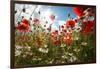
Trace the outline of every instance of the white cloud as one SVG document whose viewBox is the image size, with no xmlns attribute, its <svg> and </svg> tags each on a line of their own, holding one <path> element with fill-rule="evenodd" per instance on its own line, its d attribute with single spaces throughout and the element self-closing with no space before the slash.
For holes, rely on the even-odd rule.
<svg viewBox="0 0 100 69">
<path fill-rule="evenodd" d="M 60 33 L 59 27 L 58 28 L 56 24 L 57 22 L 59 26 L 64 25 L 65 23 L 65 21 L 61 20 L 57 20 L 53 23 L 51 31 L 58 30 L 59 30 Z"/>
</svg>

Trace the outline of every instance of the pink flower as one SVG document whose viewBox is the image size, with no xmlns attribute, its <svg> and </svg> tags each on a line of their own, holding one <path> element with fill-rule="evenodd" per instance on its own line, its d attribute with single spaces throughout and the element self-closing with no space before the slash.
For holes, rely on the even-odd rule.
<svg viewBox="0 0 100 69">
<path fill-rule="evenodd" d="M 50 17 L 51 20 L 54 20 L 55 19 L 55 15 L 52 14 Z"/>
</svg>

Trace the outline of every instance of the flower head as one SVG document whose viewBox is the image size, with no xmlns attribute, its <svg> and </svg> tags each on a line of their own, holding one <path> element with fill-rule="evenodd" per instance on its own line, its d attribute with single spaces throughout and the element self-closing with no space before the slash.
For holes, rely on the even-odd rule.
<svg viewBox="0 0 100 69">
<path fill-rule="evenodd" d="M 85 33 L 86 33 L 90 32 L 92 27 L 93 27 L 94 23 L 93 21 L 88 21 L 88 23 L 83 31 Z"/>
<path fill-rule="evenodd" d="M 39 19 L 35 18 L 33 20 L 33 24 L 38 24 L 39 23 Z"/>
<path fill-rule="evenodd" d="M 21 32 L 25 31 L 29 31 L 30 30 L 29 21 L 26 19 L 22 19 L 22 22 L 21 20 L 20 24 L 17 25 L 16 28 L 17 29 Z"/>
<path fill-rule="evenodd" d="M 61 27 L 62 28 L 64 28 L 63 24 Z"/>
<path fill-rule="evenodd" d="M 29 21 L 26 19 L 22 19 L 22 21 L 21 22 L 27 25 L 29 25 Z"/>
<path fill-rule="evenodd" d="M 70 19 L 71 20 L 67 20 L 66 25 L 66 27 L 71 27 L 72 29 L 75 25 L 75 21 Z"/>
<path fill-rule="evenodd" d="M 55 19 L 55 15 L 52 14 L 50 17 L 51 20 L 54 20 Z"/>
<path fill-rule="evenodd" d="M 55 30 L 55 34 L 58 34 L 58 30 Z"/>
<path fill-rule="evenodd" d="M 63 32 L 66 33 L 67 32 L 66 29 L 63 29 Z"/>
<path fill-rule="evenodd" d="M 73 7 L 73 11 L 79 16 L 81 16 L 85 14 L 83 13 L 86 8 L 84 7 L 79 7 L 75 6 L 77 7 Z"/>
</svg>

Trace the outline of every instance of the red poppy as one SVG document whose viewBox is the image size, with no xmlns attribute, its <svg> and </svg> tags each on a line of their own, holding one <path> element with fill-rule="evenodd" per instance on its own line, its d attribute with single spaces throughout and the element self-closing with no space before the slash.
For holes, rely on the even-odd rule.
<svg viewBox="0 0 100 69">
<path fill-rule="evenodd" d="M 55 34 L 58 34 L 58 30 L 55 30 Z"/>
<path fill-rule="evenodd" d="M 30 19 L 31 20 L 32 20 L 31 16 Z"/>
<path fill-rule="evenodd" d="M 58 30 L 50 33 L 50 38 L 56 38 L 58 34 Z"/>
<path fill-rule="evenodd" d="M 42 46 L 41 45 L 41 41 L 38 41 L 38 47 Z"/>
<path fill-rule="evenodd" d="M 63 36 L 62 35 L 61 40 L 68 45 L 72 43 L 71 40 L 72 42 L 72 38 L 71 34 L 66 33 L 68 34 Z"/>
<path fill-rule="evenodd" d="M 72 38 L 70 34 L 68 34 L 68 35 L 63 37 L 63 38 L 66 42 L 66 40 L 71 40 Z"/>
<path fill-rule="evenodd" d="M 21 22 L 27 25 L 29 25 L 29 21 L 26 19 L 22 19 L 22 21 Z"/>
<path fill-rule="evenodd" d="M 53 37 L 51 37 L 51 42 L 55 45 L 61 44 L 59 43 L 61 42 Z"/>
<path fill-rule="evenodd" d="M 82 16 L 84 11 L 86 8 L 84 7 L 73 7 L 73 11 L 79 16 Z"/>
<path fill-rule="evenodd" d="M 93 21 L 88 21 L 88 23 L 83 31 L 85 33 L 86 33 L 90 32 L 92 27 L 93 27 L 94 23 Z"/>
<path fill-rule="evenodd" d="M 38 40 L 38 33 L 35 33 L 35 36 Z"/>
<path fill-rule="evenodd" d="M 57 40 L 53 43 L 56 45 L 60 44 L 60 42 L 61 41 Z"/>
<path fill-rule="evenodd" d="M 50 35 L 53 37 L 55 34 L 53 31 Z"/>
<path fill-rule="evenodd" d="M 56 44 L 54 45 L 58 44 L 57 40 L 53 40 L 53 42 L 52 40 L 53 44 Z"/>
<path fill-rule="evenodd" d="M 23 28 L 24 29 L 26 28 L 22 25 L 18 25 L 17 27 L 16 25 L 16 30 L 17 28 L 20 32 Z"/>
<path fill-rule="evenodd" d="M 62 31 L 66 33 L 67 32 L 66 29 L 62 29 L 64 30 Z"/>
<path fill-rule="evenodd" d="M 57 31 L 55 32 L 51 32 L 50 36 L 51 34 L 51 37 L 56 37 L 57 33 L 58 35 Z"/>
<path fill-rule="evenodd" d="M 19 24 L 17 24 L 19 25 L 15 27 L 21 32 L 24 31 L 29 31 L 30 27 L 29 26 L 29 21 L 26 19 L 22 19 L 21 23 Z"/>
<path fill-rule="evenodd" d="M 75 21 L 73 20 L 67 20 L 66 25 L 66 27 L 69 27 L 69 25 L 72 29 L 75 25 Z"/>
<path fill-rule="evenodd" d="M 15 27 L 21 32 L 24 31 L 28 31 L 29 30 L 29 26 L 21 25 Z"/>
<path fill-rule="evenodd" d="M 50 28 L 47 28 L 48 31 L 50 31 Z"/>
<path fill-rule="evenodd" d="M 77 24 L 78 20 L 78 19 L 74 19 L 74 20 Z"/>
<path fill-rule="evenodd" d="M 61 27 L 62 28 L 64 28 L 63 24 Z"/>
</svg>

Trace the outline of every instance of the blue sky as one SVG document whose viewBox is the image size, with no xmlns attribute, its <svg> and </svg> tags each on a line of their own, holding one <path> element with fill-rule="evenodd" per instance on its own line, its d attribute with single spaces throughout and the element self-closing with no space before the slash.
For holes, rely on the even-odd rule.
<svg viewBox="0 0 100 69">
<path fill-rule="evenodd" d="M 47 11 L 45 10 L 49 9 L 55 14 L 53 15 L 57 15 L 58 19 L 57 17 L 57 20 L 61 20 L 66 21 L 68 17 L 69 12 L 70 13 L 72 18 L 75 18 L 76 16 L 76 15 L 73 11 L 72 7 L 68 6 L 51 6 L 47 5 L 49 6 L 45 5 L 39 5 L 44 7 L 40 9 Z M 18 12 L 19 14 L 22 9 L 24 4 L 16 4 L 15 11 L 16 9 L 21 10 Z M 31 11 L 28 13 L 32 13 L 33 9 L 32 8 L 36 5 L 31 5 L 27 4 L 25 5 L 26 9 L 29 5 L 30 7 L 28 9 Z"/>
<path fill-rule="evenodd" d="M 55 12 L 54 13 L 57 17 L 57 19 L 53 25 L 53 26 L 56 25 L 54 26 L 59 27 L 59 25 L 65 24 L 64 23 L 64 21 L 65 23 L 68 18 L 68 14 L 70 14 L 73 19 L 74 17 L 75 19 L 76 15 L 73 11 L 73 7 L 61 6 L 52 6 L 50 7 L 51 11 Z M 59 21 L 61 21 L 59 22 L 63 24 L 59 24 L 58 20 Z M 63 22 L 62 23 L 62 21 L 63 21 Z"/>
<path fill-rule="evenodd" d="M 37 16 L 38 18 L 42 16 L 43 17 L 44 16 L 45 18 L 46 11 L 47 13 L 49 9 L 49 12 L 53 12 L 54 15 L 58 17 L 54 20 L 54 21 L 52 25 L 53 29 L 55 28 L 59 28 L 59 25 L 62 25 L 67 22 L 65 21 L 68 19 L 68 15 L 70 12 L 71 17 L 74 18 L 76 17 L 76 15 L 73 11 L 73 7 L 67 6 L 53 6 L 47 5 L 49 6 L 45 5 L 37 5 L 39 7 L 35 10 L 35 11 L 32 16 L 34 19 L 34 14 L 36 18 Z M 32 12 L 36 6 L 36 5 L 32 5 L 28 4 L 25 5 L 26 9 L 26 13 L 23 13 L 22 11 L 21 15 L 20 13 L 21 12 L 21 11 L 23 8 L 24 4 L 16 4 L 15 6 L 15 10 L 17 10 L 18 11 L 16 15 L 15 16 L 15 22 L 16 24 L 19 19 L 20 21 L 22 15 L 23 16 L 25 16 L 25 18 L 29 19 Z M 40 15 L 38 15 L 38 11 L 41 11 L 42 14 Z M 45 25 L 41 23 L 45 23 L 45 22 L 40 23 L 42 24 L 40 25 Z M 46 16 L 50 16 L 48 14 L 48 12 Z M 48 19 L 48 21 L 50 21 L 49 23 L 51 23 L 51 21 Z M 20 16 L 19 18 L 18 15 L 19 17 L 19 13 L 20 14 Z M 17 21 L 17 17 L 18 19 Z M 49 26 L 49 24 L 47 25 Z"/>
<path fill-rule="evenodd" d="M 62 20 L 65 21 L 68 17 L 69 12 L 70 13 L 72 18 L 75 18 L 76 16 L 76 15 L 73 11 L 72 7 L 60 6 L 53 6 L 51 7 L 50 7 L 53 12 L 58 16 L 58 20 Z"/>
</svg>

